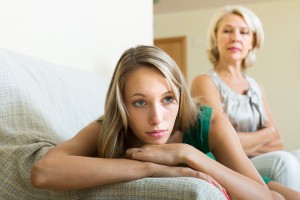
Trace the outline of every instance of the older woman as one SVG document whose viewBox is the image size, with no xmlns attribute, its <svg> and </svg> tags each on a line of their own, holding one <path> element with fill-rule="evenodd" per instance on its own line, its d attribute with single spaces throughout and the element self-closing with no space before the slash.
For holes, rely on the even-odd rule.
<svg viewBox="0 0 300 200">
<path fill-rule="evenodd" d="M 275 181 L 294 189 L 300 191 L 300 166 L 299 161 L 295 155 L 289 152 L 283 150 L 283 146 L 279 132 L 272 117 L 266 97 L 261 86 L 255 80 L 245 73 L 246 69 L 254 64 L 257 50 L 263 45 L 264 36 L 263 29 L 260 20 L 252 11 L 240 6 L 226 6 L 218 11 L 212 21 L 209 31 L 209 46 L 208 53 L 209 59 L 213 66 L 207 73 L 196 76 L 192 82 L 191 91 L 193 97 L 200 96 L 205 103 L 219 110 L 225 114 L 237 132 L 241 143 L 244 150 L 256 168 L 264 178 L 269 187 L 275 189 L 274 180 Z"/>
</svg>

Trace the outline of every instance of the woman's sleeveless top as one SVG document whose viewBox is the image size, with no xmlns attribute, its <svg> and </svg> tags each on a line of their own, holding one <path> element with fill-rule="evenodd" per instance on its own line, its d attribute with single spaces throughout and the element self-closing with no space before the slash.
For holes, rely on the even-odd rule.
<svg viewBox="0 0 300 200">
<path fill-rule="evenodd" d="M 212 68 L 207 74 L 211 77 L 216 86 L 220 92 L 221 100 L 224 112 L 227 114 L 231 123 L 237 132 L 253 132 L 258 130 L 264 127 L 266 121 L 266 117 L 263 104 L 261 91 L 259 86 L 255 80 L 245 74 L 244 75 L 249 84 L 249 89 L 246 95 L 242 95 L 237 93 L 232 90 L 218 75 Z"/>
</svg>

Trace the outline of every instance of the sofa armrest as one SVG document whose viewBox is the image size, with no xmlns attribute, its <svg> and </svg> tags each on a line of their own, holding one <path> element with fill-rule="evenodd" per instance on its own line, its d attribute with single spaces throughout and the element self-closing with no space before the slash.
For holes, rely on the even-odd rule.
<svg viewBox="0 0 300 200">
<path fill-rule="evenodd" d="M 210 199 L 217 200 L 226 199 L 219 189 L 207 182 L 199 179 L 188 177 L 177 177 L 173 178 L 145 178 L 133 181 L 109 185 L 99 187 L 90 189 L 88 191 L 81 193 L 83 194 L 82 198 L 95 199 L 112 199 L 110 200 L 127 199 L 134 200 L 149 199 L 153 200 L 158 199 L 176 199 L 181 200 L 185 199 L 192 200 L 206 200 Z"/>
<path fill-rule="evenodd" d="M 50 200 L 54 199 L 59 200 L 88 199 L 103 199 L 114 200 L 127 199 L 134 200 L 149 199 L 153 200 L 158 199 L 178 199 L 201 200 L 211 199 L 216 200 L 225 198 L 221 191 L 211 184 L 203 180 L 190 177 L 185 177 L 145 178 L 127 182 L 111 184 L 92 188 L 78 190 L 64 191 L 57 191 L 37 189 L 32 186 L 30 180 L 30 171 L 32 164 L 46 153 L 52 145 L 45 140 L 43 141 L 38 138 L 34 138 L 35 142 L 31 144 L 19 145 L 6 145 L 2 144 L 1 149 L 3 153 L 0 159 L 4 165 L 0 171 L 0 180 L 4 183 L 0 188 L 1 199 L 18 199 L 22 200 L 39 199 Z M 17 141 L 21 139 L 23 141 L 28 141 L 28 136 L 19 136 L 18 138 L 6 137 L 10 141 Z"/>
</svg>

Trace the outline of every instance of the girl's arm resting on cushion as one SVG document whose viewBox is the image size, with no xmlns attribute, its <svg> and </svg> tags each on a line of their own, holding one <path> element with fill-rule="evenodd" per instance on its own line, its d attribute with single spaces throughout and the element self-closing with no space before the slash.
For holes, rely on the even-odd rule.
<svg viewBox="0 0 300 200">
<path fill-rule="evenodd" d="M 211 149 L 216 156 L 219 162 L 213 160 L 195 148 L 187 144 L 177 143 L 158 145 L 146 145 L 140 148 L 135 148 L 127 150 L 127 155 L 133 159 L 168 165 L 173 165 L 184 164 L 198 171 L 203 172 L 209 175 L 224 187 L 232 199 L 245 199 L 251 197 L 251 199 L 271 199 L 270 192 L 265 184 L 252 164 L 244 153 L 236 133 L 226 118 L 222 116 L 219 112 L 216 115 L 214 111 L 210 134 L 210 143 Z"/>
<path fill-rule="evenodd" d="M 223 176 L 227 179 L 223 180 L 216 179 L 222 186 L 226 188 L 230 195 L 234 195 L 234 197 L 238 199 L 242 199 L 248 195 L 256 199 L 272 199 L 271 194 L 269 190 L 259 174 L 244 152 L 236 132 L 226 117 L 220 112 L 214 110 L 213 112 L 210 130 L 209 139 L 209 144 L 211 151 L 214 155 L 216 157 L 217 161 L 226 166 L 223 172 L 220 170 L 214 169 L 214 172 L 217 176 L 212 178 L 221 177 L 223 173 L 230 176 Z M 230 181 L 231 185 L 225 186 L 227 185 Z M 261 197 L 263 193 L 266 197 Z M 240 190 L 236 190 L 237 187 Z M 211 171 L 213 169 L 210 167 Z M 254 195 L 258 195 L 257 197 Z"/>
<path fill-rule="evenodd" d="M 96 158 L 96 148 L 99 134 L 101 127 L 98 122 L 93 122 L 79 132 L 76 136 L 69 140 L 50 149 L 48 153 L 32 167 L 31 176 L 31 180 L 33 185 L 39 188 L 44 188 L 58 190 L 85 188 L 115 182 L 128 180 L 146 176 L 145 163 L 137 162 L 135 163 L 125 159 L 112 159 Z M 121 171 L 124 173 L 117 173 Z"/>
<path fill-rule="evenodd" d="M 33 165 L 31 172 L 31 182 L 35 187 L 43 189 L 64 190 L 86 188 L 107 184 L 133 180 L 145 177 L 156 176 L 172 176 L 176 177 L 181 176 L 189 176 L 199 178 L 202 176 L 196 171 L 191 169 L 180 167 L 173 167 L 127 159 L 116 159 L 100 158 L 96 157 L 96 147 L 101 127 L 98 122 L 92 122 L 92 123 L 80 131 L 76 136 L 69 140 L 52 148 L 44 157 Z"/>
</svg>

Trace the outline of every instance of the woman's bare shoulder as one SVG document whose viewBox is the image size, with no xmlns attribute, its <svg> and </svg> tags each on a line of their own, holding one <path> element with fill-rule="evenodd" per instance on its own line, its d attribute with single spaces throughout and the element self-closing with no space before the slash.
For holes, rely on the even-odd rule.
<svg viewBox="0 0 300 200">
<path fill-rule="evenodd" d="M 200 83 L 206 82 L 210 83 L 212 81 L 209 75 L 205 74 L 200 74 L 195 77 L 194 78 L 192 82 L 192 84 L 196 84 L 200 82 L 202 82 Z"/>
<path fill-rule="evenodd" d="M 197 76 L 192 80 L 191 87 L 192 91 L 195 90 L 203 90 L 216 88 L 214 83 L 210 76 L 206 74 L 201 74 Z"/>
</svg>

